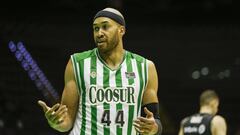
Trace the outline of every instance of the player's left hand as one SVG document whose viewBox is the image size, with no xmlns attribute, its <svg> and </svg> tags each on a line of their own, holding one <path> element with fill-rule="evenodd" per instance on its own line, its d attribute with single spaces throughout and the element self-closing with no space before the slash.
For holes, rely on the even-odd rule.
<svg viewBox="0 0 240 135">
<path fill-rule="evenodd" d="M 141 134 L 146 135 L 152 135 L 156 134 L 158 130 L 158 126 L 157 123 L 156 123 L 152 112 L 150 111 L 149 111 L 145 106 L 144 111 L 146 115 L 145 119 L 144 117 L 139 117 L 135 120 L 134 120 L 133 124 L 135 128 L 137 131 L 138 132 Z"/>
</svg>

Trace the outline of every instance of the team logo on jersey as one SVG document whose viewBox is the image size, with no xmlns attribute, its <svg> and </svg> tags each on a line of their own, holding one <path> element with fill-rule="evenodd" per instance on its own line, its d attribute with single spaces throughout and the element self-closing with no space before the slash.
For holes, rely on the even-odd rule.
<svg viewBox="0 0 240 135">
<path fill-rule="evenodd" d="M 199 134 L 203 134 L 204 133 L 206 129 L 205 125 L 201 124 L 198 129 Z"/>
<path fill-rule="evenodd" d="M 202 116 L 193 116 L 190 121 L 190 123 L 201 123 L 203 118 Z"/>
<path fill-rule="evenodd" d="M 125 72 L 126 78 L 130 79 L 134 79 L 136 77 L 134 72 Z"/>
<path fill-rule="evenodd" d="M 90 74 L 90 75 L 92 78 L 96 78 L 97 73 L 94 71 L 93 70 Z"/>
</svg>

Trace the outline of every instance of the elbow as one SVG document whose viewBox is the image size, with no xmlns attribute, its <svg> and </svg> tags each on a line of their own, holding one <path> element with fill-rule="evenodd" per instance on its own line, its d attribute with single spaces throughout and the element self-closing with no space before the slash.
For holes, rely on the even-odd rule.
<svg viewBox="0 0 240 135">
<path fill-rule="evenodd" d="M 67 132 L 72 128 L 66 128 L 62 129 L 57 130 L 60 132 Z"/>
<path fill-rule="evenodd" d="M 69 126 L 68 127 L 60 128 L 57 130 L 60 132 L 66 132 L 71 131 L 69 130 L 73 127 Z"/>
</svg>

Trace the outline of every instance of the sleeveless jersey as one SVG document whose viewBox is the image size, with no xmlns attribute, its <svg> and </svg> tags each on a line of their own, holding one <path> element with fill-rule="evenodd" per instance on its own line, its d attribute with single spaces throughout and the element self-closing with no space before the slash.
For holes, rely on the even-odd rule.
<svg viewBox="0 0 240 135">
<path fill-rule="evenodd" d="M 76 82 L 79 92 L 79 102 L 78 111 L 76 115 L 76 119 L 74 123 L 72 131 L 71 130 L 70 135 L 135 135 L 137 134 L 133 125 L 133 120 L 140 116 L 141 110 L 141 105 L 143 93 L 145 89 L 147 83 L 148 77 L 147 59 L 135 54 L 125 50 L 124 59 L 120 66 L 115 70 L 111 70 L 101 58 L 97 48 L 95 49 L 88 51 L 71 55 L 71 58 L 73 65 Z"/>
<path fill-rule="evenodd" d="M 212 135 L 211 132 L 211 122 L 214 116 L 206 113 L 197 113 L 199 114 L 195 114 L 184 119 L 182 123 L 183 127 L 183 131 L 184 135 Z"/>
</svg>

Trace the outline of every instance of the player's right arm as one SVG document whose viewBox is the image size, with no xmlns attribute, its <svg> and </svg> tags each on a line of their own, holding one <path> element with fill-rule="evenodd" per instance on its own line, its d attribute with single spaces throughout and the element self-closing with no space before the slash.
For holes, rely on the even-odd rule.
<svg viewBox="0 0 240 135">
<path fill-rule="evenodd" d="M 65 79 L 65 84 L 64 89 L 62 95 L 61 104 L 56 104 L 52 107 L 48 107 L 43 101 L 38 101 L 39 105 L 41 105 L 45 114 L 45 116 L 48 121 L 49 125 L 53 128 L 58 131 L 63 132 L 69 131 L 72 127 L 75 120 L 76 114 L 78 107 L 78 103 L 79 95 L 77 91 L 78 90 L 77 87 L 74 74 L 73 68 L 71 60 L 69 60 L 65 70 L 64 81 Z"/>
<path fill-rule="evenodd" d="M 214 117 L 211 123 L 212 126 L 211 127 L 212 135 L 226 135 L 227 133 L 227 125 L 225 120 L 222 116 L 218 115 Z"/>
</svg>

